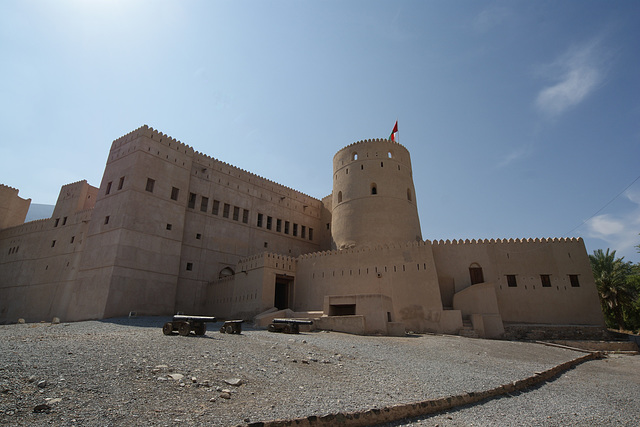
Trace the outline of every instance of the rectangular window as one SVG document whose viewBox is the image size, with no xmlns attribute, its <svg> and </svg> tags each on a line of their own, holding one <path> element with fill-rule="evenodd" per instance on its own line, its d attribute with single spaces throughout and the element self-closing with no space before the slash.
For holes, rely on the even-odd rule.
<svg viewBox="0 0 640 427">
<path fill-rule="evenodd" d="M 243 215 L 242 222 L 246 224 L 248 223 L 249 211 L 245 209 L 243 209 Z"/>
<path fill-rule="evenodd" d="M 186 265 L 186 270 L 188 271 L 192 271 L 193 267 L 193 263 L 188 262 Z"/>
<path fill-rule="evenodd" d="M 75 236 L 72 236 L 70 241 L 71 245 L 73 242 L 74 244 Z"/>
<path fill-rule="evenodd" d="M 297 236 L 298 234 L 298 224 L 295 224 L 294 222 L 293 227 L 293 236 Z"/>
<path fill-rule="evenodd" d="M 281 219 L 277 219 L 276 226 L 276 230 L 277 232 L 281 232 L 282 226 L 282 221 Z"/>
<path fill-rule="evenodd" d="M 112 185 L 112 182 L 108 182 L 107 185 L 105 194 L 107 195 L 110 194 L 111 189 Z"/>
<path fill-rule="evenodd" d="M 66 225 L 67 219 L 67 217 L 64 217 L 63 220 L 62 226 L 63 224 L 63 226 Z"/>
<path fill-rule="evenodd" d="M 202 212 L 206 212 L 208 208 L 208 198 L 203 196 L 201 201 L 201 205 L 200 209 Z"/>
<path fill-rule="evenodd" d="M 578 275 L 569 275 L 571 287 L 580 287 L 579 279 Z"/>
<path fill-rule="evenodd" d="M 285 221 L 285 226 L 284 230 L 285 234 L 289 234 L 290 228 L 290 223 L 289 221 Z"/>
<path fill-rule="evenodd" d="M 218 215 L 219 211 L 219 207 L 220 203 L 218 200 L 214 200 L 213 202 L 213 206 L 212 213 L 214 215 Z"/>
<path fill-rule="evenodd" d="M 508 288 L 509 287 L 517 287 L 517 284 L 516 275 L 506 275 Z"/>
<path fill-rule="evenodd" d="M 257 221 L 257 227 L 262 227 L 263 219 L 263 214 L 259 213 L 258 212 Z"/>
<path fill-rule="evenodd" d="M 188 208 L 193 209 L 195 208 L 196 198 L 196 194 L 194 193 L 190 193 L 189 195 Z"/>
<path fill-rule="evenodd" d="M 106 216 L 105 219 L 104 223 L 105 225 L 109 223 L 109 221 L 110 217 L 108 216 Z"/>
<path fill-rule="evenodd" d="M 551 287 L 551 284 L 550 275 L 544 274 L 540 275 L 540 276 L 542 287 Z"/>
<path fill-rule="evenodd" d="M 156 181 L 148 177 L 145 190 L 149 192 L 153 192 L 154 186 Z"/>
<path fill-rule="evenodd" d="M 124 176 L 120 178 L 118 186 L 118 190 L 121 190 L 123 187 L 124 182 L 125 178 Z"/>
<path fill-rule="evenodd" d="M 306 226 L 302 225 L 304 226 L 301 226 L 301 238 L 304 239 L 306 238 Z"/>
<path fill-rule="evenodd" d="M 234 205 L 233 216 L 233 220 L 238 221 L 239 217 L 239 208 L 235 206 Z"/>
<path fill-rule="evenodd" d="M 269 230 L 273 229 L 272 228 L 272 218 L 271 216 L 267 216 L 267 221 L 266 228 Z"/>
<path fill-rule="evenodd" d="M 201 238 L 201 234 L 199 233 L 196 234 L 196 239 L 200 240 Z"/>
<path fill-rule="evenodd" d="M 167 223 L 166 226 L 166 230 L 171 230 L 172 228 L 172 224 Z"/>
<path fill-rule="evenodd" d="M 171 195 L 171 199 L 175 201 L 179 200 L 178 199 L 179 193 L 179 189 L 175 187 L 172 187 Z"/>
<path fill-rule="evenodd" d="M 56 218 L 55 220 L 54 227 L 57 227 L 59 224 L 60 218 Z"/>
<path fill-rule="evenodd" d="M 313 239 L 313 228 L 309 228 L 309 240 L 312 241 Z"/>
<path fill-rule="evenodd" d="M 51 245 L 52 249 L 54 246 L 55 248 L 56 240 L 53 240 Z"/>
<path fill-rule="evenodd" d="M 225 218 L 229 218 L 230 206 L 230 205 L 225 203 L 223 207 L 223 217 Z"/>
</svg>

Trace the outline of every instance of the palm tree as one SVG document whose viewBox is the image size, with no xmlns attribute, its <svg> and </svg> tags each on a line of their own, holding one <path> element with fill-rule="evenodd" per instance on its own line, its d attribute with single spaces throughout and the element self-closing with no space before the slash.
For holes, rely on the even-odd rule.
<svg viewBox="0 0 640 427">
<path fill-rule="evenodd" d="M 624 257 L 615 259 L 616 250 L 609 252 L 608 248 L 605 254 L 602 249 L 594 250 L 593 255 L 589 255 L 596 285 L 599 293 L 602 307 L 604 313 L 612 315 L 619 329 L 624 329 L 624 312 L 623 308 L 628 304 L 632 302 L 634 294 L 633 289 L 629 287 L 627 279 L 632 273 L 632 263 L 623 261 Z"/>
</svg>

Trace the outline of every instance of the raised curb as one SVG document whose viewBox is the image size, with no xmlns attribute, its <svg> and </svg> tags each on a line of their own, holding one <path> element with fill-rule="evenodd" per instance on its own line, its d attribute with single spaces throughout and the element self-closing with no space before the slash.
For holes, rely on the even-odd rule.
<svg viewBox="0 0 640 427">
<path fill-rule="evenodd" d="M 422 416 L 439 412 L 456 407 L 470 404 L 518 391 L 522 391 L 542 383 L 584 362 L 605 357 L 601 352 L 592 352 L 541 372 L 537 372 L 532 376 L 496 387 L 485 391 L 471 392 L 435 399 L 431 399 L 412 403 L 395 405 L 382 408 L 351 412 L 342 412 L 320 416 L 312 416 L 287 420 L 276 420 L 246 424 L 245 427 L 276 427 L 299 426 L 368 426 Z"/>
</svg>

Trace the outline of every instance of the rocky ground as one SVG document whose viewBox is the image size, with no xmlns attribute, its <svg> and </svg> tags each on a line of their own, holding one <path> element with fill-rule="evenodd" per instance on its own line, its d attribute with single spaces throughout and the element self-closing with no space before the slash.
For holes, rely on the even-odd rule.
<svg viewBox="0 0 640 427">
<path fill-rule="evenodd" d="M 452 336 L 418 335 L 403 337 L 366 337 L 320 332 L 285 335 L 245 327 L 241 335 L 220 334 L 213 323 L 204 337 L 163 336 L 161 327 L 168 318 L 150 317 L 56 324 L 21 324 L 0 326 L 0 424 L 15 425 L 109 426 L 114 425 L 199 425 L 232 426 L 253 422 L 368 409 L 491 388 L 525 377 L 582 355 L 578 352 L 531 343 L 471 339 Z M 392 425 L 456 426 L 488 425 L 637 425 L 640 414 L 640 356 L 613 356 L 606 359 L 587 362 L 530 391 L 496 399 L 418 420 L 406 420 Z"/>
</svg>

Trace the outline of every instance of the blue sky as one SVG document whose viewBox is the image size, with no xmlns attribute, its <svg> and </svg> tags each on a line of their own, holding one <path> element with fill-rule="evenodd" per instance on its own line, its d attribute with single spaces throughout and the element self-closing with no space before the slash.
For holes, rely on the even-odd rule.
<svg viewBox="0 0 640 427">
<path fill-rule="evenodd" d="M 83 179 L 99 187 L 111 141 L 146 123 L 202 152 L 318 198 L 330 194 L 333 153 L 354 141 L 388 136 L 397 118 L 399 122 L 399 141 L 410 150 L 424 239 L 548 237 L 583 236 L 589 253 L 598 248 L 611 248 L 635 263 L 640 257 L 634 246 L 640 243 L 640 179 L 624 191 L 640 174 L 640 2 L 636 1 L 209 1 L 61 0 L 51 1 L 7 0 L 0 2 L 0 183 L 20 189 L 20 196 L 38 203 L 54 204 L 62 185 Z"/>
</svg>

